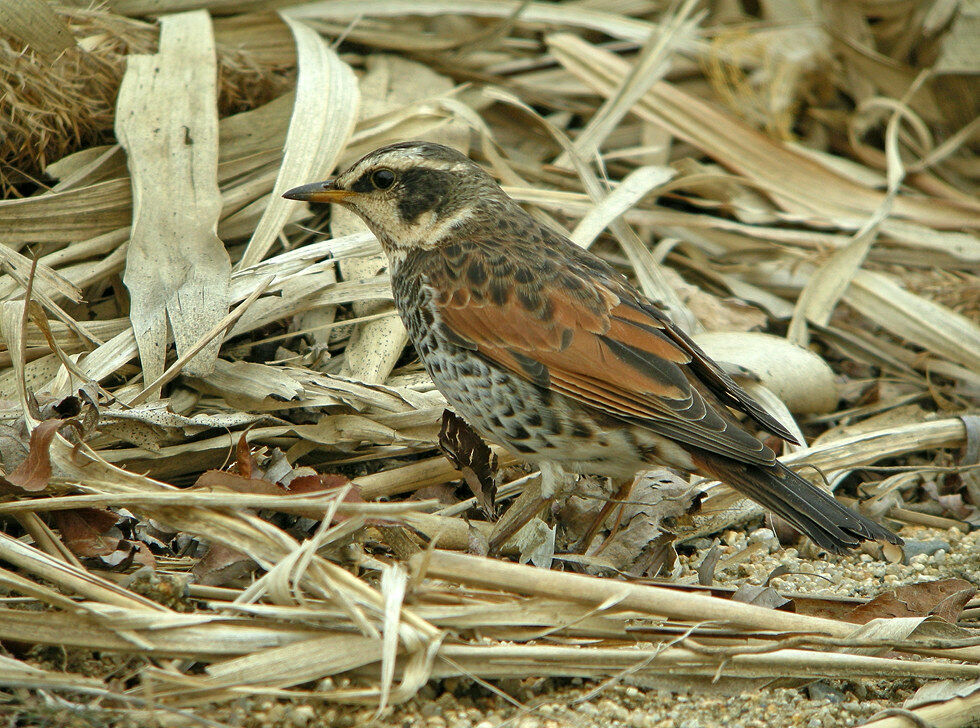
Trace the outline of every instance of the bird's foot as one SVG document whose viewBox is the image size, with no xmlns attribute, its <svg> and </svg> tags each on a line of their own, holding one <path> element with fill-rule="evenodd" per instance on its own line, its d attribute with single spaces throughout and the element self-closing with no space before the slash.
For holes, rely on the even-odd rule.
<svg viewBox="0 0 980 728">
<path fill-rule="evenodd" d="M 636 480 L 634 478 L 613 484 L 616 489 L 611 498 L 605 502 L 599 512 L 592 521 L 582 538 L 572 547 L 571 552 L 583 554 L 587 553 L 592 542 L 615 507 L 628 498 Z"/>
</svg>

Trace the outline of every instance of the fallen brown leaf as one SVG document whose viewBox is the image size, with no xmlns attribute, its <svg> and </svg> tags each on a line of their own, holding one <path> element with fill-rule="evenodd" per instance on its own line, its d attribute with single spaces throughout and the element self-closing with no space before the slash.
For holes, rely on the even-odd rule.
<svg viewBox="0 0 980 728">
<path fill-rule="evenodd" d="M 15 487 L 28 492 L 37 492 L 42 490 L 47 486 L 52 474 L 52 469 L 49 454 L 49 450 L 51 443 L 60 430 L 66 427 L 72 428 L 81 434 L 81 426 L 76 420 L 53 419 L 42 422 L 32 431 L 30 439 L 29 452 L 26 460 L 4 479 L 4 484 Z"/>
<path fill-rule="evenodd" d="M 862 624 L 877 618 L 906 617 L 922 617 L 932 615 L 951 623 L 956 623 L 960 613 L 976 592 L 976 587 L 966 580 L 952 578 L 920 583 L 904 585 L 879 595 L 867 603 L 857 607 L 843 618 L 849 621 Z"/>
<path fill-rule="evenodd" d="M 201 584 L 212 586 L 220 586 L 230 583 L 247 575 L 257 565 L 250 557 L 238 551 L 221 544 L 212 544 L 204 555 L 192 569 L 196 581 Z"/>
<path fill-rule="evenodd" d="M 120 519 L 118 515 L 106 509 L 92 508 L 78 508 L 69 510 L 55 511 L 52 515 L 53 521 L 60 532 L 65 545 L 76 555 L 82 557 L 96 557 L 105 556 L 117 550 L 123 539 L 108 534 Z"/>
</svg>

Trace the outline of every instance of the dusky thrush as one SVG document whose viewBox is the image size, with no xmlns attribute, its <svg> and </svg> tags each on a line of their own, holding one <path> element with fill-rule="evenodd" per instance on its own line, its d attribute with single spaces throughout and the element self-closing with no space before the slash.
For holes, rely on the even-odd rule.
<svg viewBox="0 0 980 728">
<path fill-rule="evenodd" d="M 824 549 L 838 553 L 865 540 L 902 541 L 888 530 L 843 505 L 778 462 L 773 450 L 743 428 L 732 411 L 741 412 L 765 431 L 794 442 L 793 435 L 761 407 L 654 304 L 602 260 L 531 217 L 485 171 L 456 150 L 428 142 L 404 142 L 375 149 L 335 178 L 294 188 L 283 195 L 289 199 L 340 204 L 360 216 L 377 237 L 389 260 L 394 301 L 426 370 L 452 407 L 481 434 L 553 475 L 557 468 L 626 480 L 657 464 L 716 477 L 782 517 Z"/>
</svg>

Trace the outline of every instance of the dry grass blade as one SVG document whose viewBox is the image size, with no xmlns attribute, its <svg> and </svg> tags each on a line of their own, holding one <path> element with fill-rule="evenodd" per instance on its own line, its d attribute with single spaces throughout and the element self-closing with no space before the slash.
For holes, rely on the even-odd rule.
<svg viewBox="0 0 980 728">
<path fill-rule="evenodd" d="M 604 199 L 589 211 L 579 222 L 569 237 L 580 246 L 588 248 L 613 220 L 618 218 L 656 188 L 668 182 L 674 175 L 673 170 L 663 167 L 641 167 L 631 173 Z"/>
<path fill-rule="evenodd" d="M 356 80 L 351 70 L 318 34 L 287 12 L 282 17 L 291 29 L 296 42 L 298 70 L 297 88 L 293 111 L 286 137 L 283 160 L 267 205 L 238 266 L 245 267 L 258 263 L 272 246 L 295 203 L 282 198 L 281 193 L 293 186 L 326 176 L 335 164 L 353 129 L 357 114 L 359 97 Z"/>
<path fill-rule="evenodd" d="M 653 30 L 641 49 L 633 69 L 624 79 L 622 85 L 611 94 L 575 139 L 574 146 L 577 153 L 585 159 L 591 159 L 612 131 L 654 83 L 658 82 L 666 73 L 669 59 L 672 54 L 674 45 L 681 45 L 685 39 L 694 35 L 696 21 L 689 23 L 689 17 L 694 10 L 696 3 L 689 0 L 667 18 L 664 27 Z M 567 159 L 563 157 L 558 160 L 558 164 L 567 163 Z"/>
<path fill-rule="evenodd" d="M 19 38 L 29 46 L 50 61 L 75 44 L 74 38 L 66 23 L 45 3 L 40 0 L 0 0 L 0 27 Z"/>
<path fill-rule="evenodd" d="M 18 660 L 3 656 L 0 660 L 0 683 L 8 688 L 67 690 L 75 691 L 83 694 L 93 692 L 97 694 L 105 694 L 104 683 L 99 679 L 58 671 L 41 669 Z"/>
<path fill-rule="evenodd" d="M 146 383 L 144 389 L 128 403 L 130 407 L 139 405 L 165 384 L 173 379 L 183 370 L 190 370 L 188 364 L 203 351 L 212 346 L 216 349 L 221 340 L 220 334 L 229 330 L 259 296 L 263 294 L 271 282 L 270 278 L 259 284 L 256 288 L 236 309 L 217 321 L 210 330 L 203 334 L 190 346 L 185 349 L 177 360 L 154 380 Z M 193 371 L 186 371 L 190 376 L 200 375 L 200 369 Z M 213 366 L 207 373 L 214 372 Z"/>
<path fill-rule="evenodd" d="M 653 27 L 651 23 L 589 7 L 560 7 L 551 3 L 510 0 L 329 0 L 325 2 L 311 2 L 298 6 L 289 12 L 295 17 L 339 20 L 348 22 L 359 17 L 385 17 L 411 15 L 437 16 L 448 14 L 468 15 L 504 19 L 512 18 L 517 11 L 516 22 L 542 23 L 552 26 L 569 26 L 604 32 L 613 37 L 641 42 L 647 39 Z"/>
<path fill-rule="evenodd" d="M 846 228 L 860 226 L 880 208 L 885 196 L 835 172 L 812 159 L 781 145 L 749 127 L 743 122 L 667 83 L 658 83 L 633 108 L 641 117 L 662 125 L 674 135 L 694 145 L 718 161 L 751 179 L 792 214 L 820 221 L 829 221 Z M 629 71 L 629 65 L 617 56 L 571 35 L 556 35 L 548 39 L 552 52 L 567 69 L 603 95 L 610 95 Z M 936 199 L 928 201 L 905 195 L 897 195 L 893 209 L 896 216 L 940 229 L 980 228 L 980 205 Z M 812 194 L 814 189 L 821 189 L 819 197 Z"/>
<path fill-rule="evenodd" d="M 975 692 L 970 696 L 952 698 L 947 701 L 919 707 L 909 710 L 883 710 L 880 717 L 864 724 L 864 728 L 906 728 L 911 725 L 920 725 L 932 728 L 966 728 L 974 721 L 974 717 L 980 709 L 980 692 Z"/>
<path fill-rule="evenodd" d="M 898 125 L 903 115 L 897 109 L 892 115 L 887 125 L 885 146 L 888 163 L 888 182 L 887 193 L 880 206 L 855 235 L 851 243 L 837 251 L 811 278 L 800 294 L 787 337 L 794 342 L 805 346 L 808 340 L 805 324 L 806 319 L 824 326 L 829 322 L 833 309 L 841 298 L 866 256 L 878 234 L 878 229 L 891 212 L 895 198 L 905 174 L 898 147 Z M 915 83 L 906 96 L 911 96 L 921 83 Z"/>
<path fill-rule="evenodd" d="M 4 560 L 26 571 L 40 576 L 72 592 L 80 594 L 100 603 L 128 608 L 148 609 L 152 611 L 166 611 L 157 603 L 121 588 L 115 584 L 43 553 L 4 534 L 0 534 L 0 553 Z"/>
<path fill-rule="evenodd" d="M 923 677 L 948 677 L 952 679 L 969 679 L 980 674 L 980 666 L 939 664 L 826 652 L 794 650 L 780 650 L 761 655 L 718 655 L 680 648 L 629 651 L 566 647 L 522 646 L 485 648 L 466 646 L 448 646 L 439 653 L 449 664 L 436 670 L 436 676 L 477 675 L 487 678 L 521 677 L 527 673 L 600 677 L 617 670 L 629 670 L 632 674 L 641 675 L 648 671 L 654 675 L 666 669 L 678 674 L 735 677 L 745 679 L 812 678 L 851 679 L 892 679 L 911 674 Z"/>
<path fill-rule="evenodd" d="M 162 21 L 160 52 L 154 56 L 131 56 L 117 102 L 117 134 L 126 150 L 133 184 L 134 212 L 132 238 L 128 249 L 125 281 L 132 298 L 131 317 L 147 383 L 157 380 L 163 372 L 169 322 L 178 350 L 182 352 L 197 342 L 201 330 L 210 328 L 227 312 L 230 259 L 215 231 L 222 204 L 217 179 L 218 145 L 217 93 L 217 65 L 210 18 L 202 11 L 164 17 Z M 185 366 L 190 373 L 207 374 L 213 369 L 220 342 L 214 341 Z M 169 183 L 160 188 L 160 175 Z"/>
<path fill-rule="evenodd" d="M 910 340 L 928 351 L 969 368 L 974 368 L 980 359 L 980 324 L 945 307 L 911 293 L 886 276 L 874 271 L 860 271 L 855 276 L 844 297 L 849 304 L 866 316 L 897 336 Z"/>
</svg>

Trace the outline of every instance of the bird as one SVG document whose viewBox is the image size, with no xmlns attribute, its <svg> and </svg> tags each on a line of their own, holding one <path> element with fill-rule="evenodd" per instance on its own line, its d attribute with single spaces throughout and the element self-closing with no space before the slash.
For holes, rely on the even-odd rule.
<svg viewBox="0 0 980 728">
<path fill-rule="evenodd" d="M 388 259 L 394 302 L 425 369 L 453 409 L 483 437 L 538 467 L 552 481 L 569 472 L 629 481 L 639 472 L 660 466 L 716 478 L 775 513 L 826 551 L 840 554 L 864 541 L 903 542 L 891 531 L 847 507 L 779 462 L 773 449 L 743 426 L 736 412 L 766 432 L 795 443 L 794 436 L 745 391 L 682 330 L 673 323 L 662 307 L 639 292 L 621 273 L 556 230 L 537 221 L 499 186 L 490 174 L 458 150 L 427 141 L 407 141 L 376 148 L 333 178 L 288 189 L 284 198 L 315 203 L 336 203 L 358 215 L 375 235 Z"/>
</svg>

